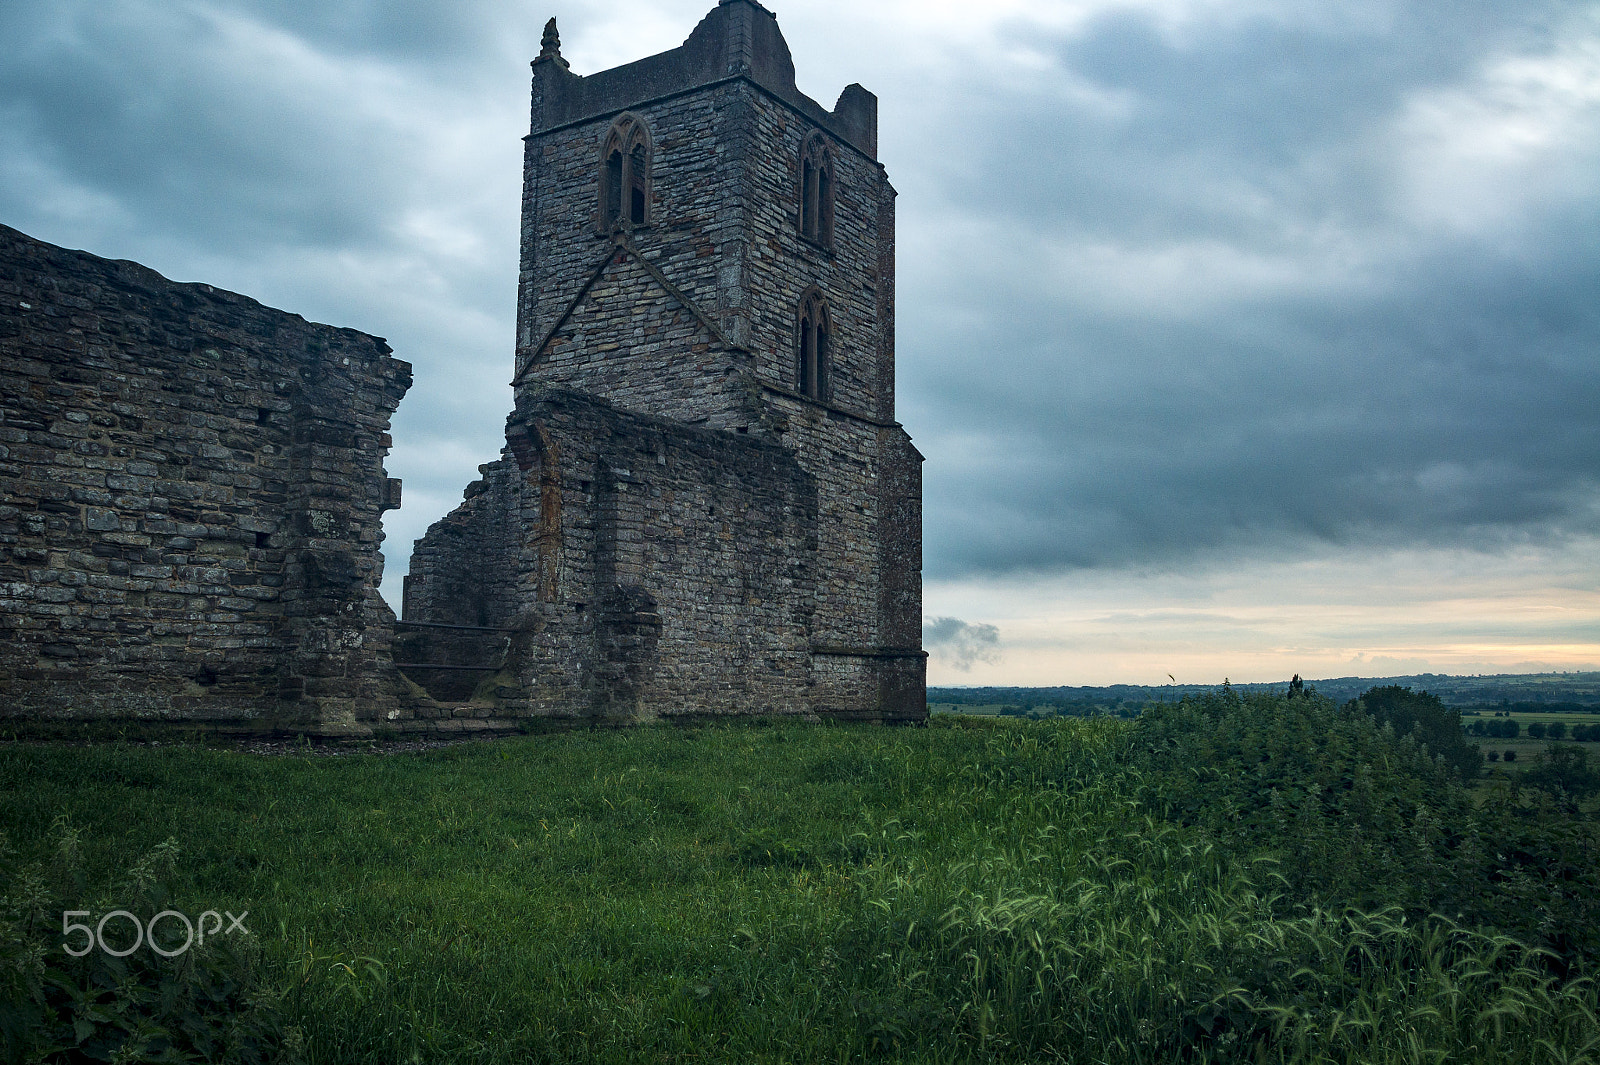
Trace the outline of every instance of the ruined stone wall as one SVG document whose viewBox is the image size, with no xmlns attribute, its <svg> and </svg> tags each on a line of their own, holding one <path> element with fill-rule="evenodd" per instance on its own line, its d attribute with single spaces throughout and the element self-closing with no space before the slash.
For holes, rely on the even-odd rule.
<svg viewBox="0 0 1600 1065">
<path fill-rule="evenodd" d="M 443 561 L 451 556 L 462 570 L 481 565 L 518 574 L 523 612 L 513 623 L 511 667 L 521 687 L 507 712 L 554 718 L 630 721 L 660 717 L 809 713 L 810 620 L 817 488 L 787 450 L 760 439 L 631 414 L 595 397 L 558 389 L 525 392 L 508 424 L 509 458 L 493 465 L 490 482 L 516 475 L 523 540 L 492 561 L 463 548 L 465 539 L 443 533 L 448 523 L 477 521 L 479 493 L 419 541 L 406 602 L 407 621 L 447 617 L 433 606 L 432 589 L 472 585 L 473 576 L 445 577 Z"/>
<path fill-rule="evenodd" d="M 504 559 L 516 557 L 522 538 L 519 521 L 521 482 L 513 467 L 503 460 L 479 466 L 480 479 L 470 483 L 463 493 L 463 503 L 429 528 L 427 535 L 416 543 L 404 583 L 402 616 L 411 620 L 467 626 L 500 627 L 509 624 L 520 611 L 517 572 L 503 565 Z"/>
<path fill-rule="evenodd" d="M 479 466 L 481 478 L 468 484 L 461 504 L 429 528 L 425 536 L 415 542 L 403 588 L 402 617 L 394 643 L 394 660 L 411 679 L 442 704 L 468 700 L 509 661 L 511 649 L 510 629 L 522 614 L 519 561 L 523 548 L 521 491 L 523 483 L 514 463 L 504 459 Z M 494 716 L 516 716 L 516 709 L 496 705 Z"/>
<path fill-rule="evenodd" d="M 878 705 L 886 719 L 913 721 L 926 720 L 926 653 L 921 650 L 922 596 L 922 456 L 901 427 L 881 427 L 878 434 L 879 472 L 877 488 L 878 510 L 879 639 L 882 656 L 875 665 L 879 680 Z"/>
<path fill-rule="evenodd" d="M 916 672 L 915 691 L 904 690 L 912 669 L 921 671 L 921 458 L 900 426 L 870 421 L 800 397 L 777 393 L 768 396 L 783 443 L 819 485 L 816 566 L 812 639 L 818 706 L 836 708 L 878 707 L 883 701 L 884 670 L 890 662 L 901 659 L 892 705 L 894 717 L 904 716 L 914 704 L 917 719 L 925 714 L 921 672 Z M 827 712 L 850 717 L 840 708 Z"/>
<path fill-rule="evenodd" d="M 513 632 L 403 631 L 404 661 L 505 666 L 518 685 L 495 702 L 495 715 L 582 720 L 745 714 L 817 714 L 842 718 L 919 720 L 925 715 L 920 626 L 920 457 L 899 427 L 853 422 L 814 404 L 786 401 L 783 443 L 628 413 L 599 398 L 561 389 L 529 387 L 509 423 L 507 457 L 486 466 L 461 505 L 417 543 L 406 593 L 406 621 L 504 626 Z M 414 677 L 441 698 L 464 696 L 481 677 L 427 669 Z M 809 472 L 803 456 L 823 450 L 829 484 Z M 498 535 L 505 514 L 514 514 L 520 538 Z M 504 608 L 508 591 L 521 612 L 510 617 Z"/>
<path fill-rule="evenodd" d="M 383 472 L 390 416 L 410 384 L 410 371 L 379 338 L 313 323 L 210 286 L 174 283 L 143 267 L 57 248 L 0 226 L 0 717 L 152 719 L 336 734 L 361 733 L 404 701 L 389 656 L 391 613 L 375 592 L 382 572 L 380 513 L 398 503 L 399 485 Z"/>
</svg>

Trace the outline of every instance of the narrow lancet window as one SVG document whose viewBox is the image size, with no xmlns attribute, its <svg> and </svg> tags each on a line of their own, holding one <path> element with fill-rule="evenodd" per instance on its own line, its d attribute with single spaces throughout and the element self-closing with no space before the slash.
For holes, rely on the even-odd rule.
<svg viewBox="0 0 1600 1065">
<path fill-rule="evenodd" d="M 822 401 L 828 400 L 831 389 L 831 365 L 832 331 L 826 302 L 819 290 L 812 288 L 802 298 L 798 312 L 795 380 L 797 391 L 810 398 Z"/>
<path fill-rule="evenodd" d="M 803 161 L 802 212 L 801 233 L 812 240 L 816 238 L 818 206 L 818 172 L 812 160 L 808 158 Z"/>
<path fill-rule="evenodd" d="M 604 142 L 601 155 L 603 162 L 599 193 L 599 227 L 605 233 L 619 228 L 642 226 L 648 223 L 650 210 L 651 144 L 648 129 L 642 120 L 625 113 L 613 123 Z"/>
<path fill-rule="evenodd" d="M 624 168 L 622 155 L 620 151 L 613 150 L 608 156 L 606 166 L 603 215 L 603 220 L 609 227 L 619 221 L 618 212 L 622 197 Z"/>
<path fill-rule="evenodd" d="M 647 197 L 646 178 L 649 172 L 649 164 L 644 144 L 635 144 L 630 153 L 629 181 L 630 219 L 633 225 L 643 225 L 646 220 Z"/>
<path fill-rule="evenodd" d="M 799 230 L 802 236 L 825 247 L 832 247 L 833 238 L 835 173 L 832 151 L 827 140 L 819 133 L 813 133 L 804 143 L 801 153 L 801 169 L 800 207 L 798 217 Z"/>
</svg>

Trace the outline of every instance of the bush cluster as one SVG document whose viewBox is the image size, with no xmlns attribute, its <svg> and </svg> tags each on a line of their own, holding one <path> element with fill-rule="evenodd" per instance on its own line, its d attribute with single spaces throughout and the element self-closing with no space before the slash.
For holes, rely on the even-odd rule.
<svg viewBox="0 0 1600 1065">
<path fill-rule="evenodd" d="M 1363 712 L 1365 699 L 1339 707 L 1318 696 L 1245 695 L 1225 690 L 1148 710 L 1133 726 L 1130 756 L 1146 777 L 1149 806 L 1177 824 L 1199 826 L 1240 857 L 1265 852 L 1279 856 L 1281 873 L 1294 893 L 1329 907 L 1354 906 L 1368 911 L 1396 905 L 1416 920 L 1435 914 L 1507 933 L 1554 952 L 1563 971 L 1574 965 L 1593 972 L 1600 952 L 1600 827 L 1573 805 L 1591 781 L 1581 748 L 1528 772 L 1520 783 L 1501 782 L 1476 801 L 1460 779 L 1460 768 L 1409 735 Z"/>
<path fill-rule="evenodd" d="M 90 892 L 82 866 L 78 831 L 58 818 L 53 861 L 23 863 L 0 835 L 0 1062 L 224 1062 L 248 1064 L 288 1058 L 276 998 L 261 980 L 259 956 L 249 945 L 215 937 L 168 959 L 144 946 L 121 958 L 96 948 L 77 958 L 62 949 L 64 912 L 128 910 L 143 922 L 173 906 L 163 881 L 171 874 L 179 851 L 170 839 L 144 856 L 113 891 Z M 175 952 L 181 941 L 163 945 Z"/>
<path fill-rule="evenodd" d="M 1467 731 L 1470 735 L 1492 738 L 1512 739 L 1517 738 L 1521 730 L 1520 722 L 1507 718 L 1496 718 L 1485 721 L 1474 721 L 1468 726 Z"/>
</svg>

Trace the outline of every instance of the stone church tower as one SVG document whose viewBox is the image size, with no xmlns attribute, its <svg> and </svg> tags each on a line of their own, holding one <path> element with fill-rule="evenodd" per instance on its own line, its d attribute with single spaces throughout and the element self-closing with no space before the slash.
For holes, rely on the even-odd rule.
<svg viewBox="0 0 1600 1065">
<path fill-rule="evenodd" d="M 416 542 L 395 658 L 442 701 L 475 691 L 500 717 L 639 718 L 778 713 L 906 722 L 925 716 L 925 656 L 921 649 L 921 457 L 894 416 L 894 192 L 876 155 L 877 98 L 856 84 L 845 89 L 831 112 L 797 91 L 791 57 L 773 14 L 754 0 L 721 0 L 678 49 L 585 77 L 568 69 L 552 18 L 533 68 L 531 131 L 526 139 L 514 401 L 502 459 L 484 466 L 462 505 Z"/>
</svg>

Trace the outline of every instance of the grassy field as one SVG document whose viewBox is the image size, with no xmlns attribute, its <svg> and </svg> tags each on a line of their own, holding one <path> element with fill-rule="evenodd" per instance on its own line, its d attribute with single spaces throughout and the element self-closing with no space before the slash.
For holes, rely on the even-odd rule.
<svg viewBox="0 0 1600 1065">
<path fill-rule="evenodd" d="M 1593 984 L 1558 980 L 1547 963 L 1500 930 L 1473 931 L 1401 906 L 1348 910 L 1285 872 L 1317 864 L 1183 813 L 1156 752 L 1167 735 L 1118 721 L 970 722 L 913 730 L 795 725 L 561 734 L 467 745 L 421 754 L 275 758 L 188 748 L 25 746 L 0 747 L 0 822 L 16 851 L 6 862 L 12 934 L 43 936 L 50 965 L 58 963 L 62 911 L 166 906 L 185 913 L 247 910 L 274 1055 L 311 1062 L 970 1061 L 1595 1061 L 1600 1039 Z M 34 926 L 16 903 L 19 885 L 62 864 L 63 822 L 78 836 L 77 883 L 38 897 Z M 171 838 L 177 852 L 157 891 L 128 882 L 128 870 Z M 102 1013 L 122 1001 L 97 989 Z"/>
<path fill-rule="evenodd" d="M 1522 732 L 1514 739 L 1468 736 L 1467 740 L 1487 755 L 1490 751 L 1501 753 L 1501 758 L 1490 768 L 1502 773 L 1518 773 L 1525 769 L 1553 743 L 1571 744 L 1570 732 L 1574 726 L 1600 724 L 1600 715 L 1575 712 L 1551 713 L 1525 712 L 1513 712 L 1506 715 L 1520 724 Z M 1535 739 L 1527 735 L 1528 726 L 1536 722 L 1546 723 L 1559 722 L 1566 724 L 1569 736 L 1560 740 Z M 1475 721 L 1493 721 L 1492 711 L 1486 711 L 1477 716 L 1463 715 L 1463 725 Z M 1510 764 L 1503 761 L 1504 751 L 1516 751 L 1516 760 Z M 1585 742 L 1580 745 L 1600 755 L 1600 744 Z"/>
<path fill-rule="evenodd" d="M 1577 712 L 1550 712 L 1546 713 L 1511 711 L 1507 716 L 1519 722 L 1525 731 L 1528 725 L 1538 721 L 1544 723 L 1561 722 L 1567 724 L 1569 728 L 1578 725 L 1592 725 L 1600 722 L 1600 714 Z M 1470 713 L 1463 714 L 1463 723 L 1493 720 L 1492 712 L 1484 711 L 1473 717 Z"/>
</svg>

